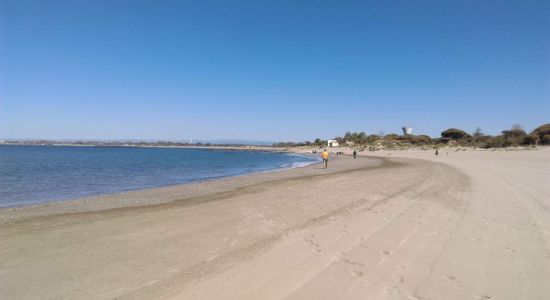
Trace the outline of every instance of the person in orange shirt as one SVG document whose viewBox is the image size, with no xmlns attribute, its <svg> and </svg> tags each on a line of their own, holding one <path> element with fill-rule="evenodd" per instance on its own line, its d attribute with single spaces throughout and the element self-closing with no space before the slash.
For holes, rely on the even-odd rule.
<svg viewBox="0 0 550 300">
<path fill-rule="evenodd" d="M 323 159 L 324 169 L 328 168 L 328 164 L 329 154 L 325 148 L 321 155 Z"/>
</svg>

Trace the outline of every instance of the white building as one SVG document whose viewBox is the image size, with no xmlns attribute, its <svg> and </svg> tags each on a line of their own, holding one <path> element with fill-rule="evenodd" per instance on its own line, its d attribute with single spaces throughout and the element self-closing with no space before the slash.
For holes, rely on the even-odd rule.
<svg viewBox="0 0 550 300">
<path fill-rule="evenodd" d="M 411 135 L 412 133 L 412 127 L 408 126 L 404 126 L 403 128 L 402 126 L 403 134 L 406 135 Z"/>
<path fill-rule="evenodd" d="M 339 144 L 337 140 L 336 140 L 331 139 L 327 140 L 327 146 L 330 147 L 335 147 L 339 146 Z"/>
</svg>

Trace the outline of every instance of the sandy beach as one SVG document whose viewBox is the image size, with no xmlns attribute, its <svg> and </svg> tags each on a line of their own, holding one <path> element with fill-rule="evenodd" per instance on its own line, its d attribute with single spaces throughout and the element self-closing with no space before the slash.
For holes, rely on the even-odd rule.
<svg viewBox="0 0 550 300">
<path fill-rule="evenodd" d="M 533 151 L 443 151 L 437 157 L 430 151 L 362 152 L 356 160 L 349 156 L 333 156 L 326 171 L 318 164 L 296 169 L 264 173 L 50 204 L 0 210 L 0 296 L 6 299 L 545 299 L 550 297 L 550 148 Z"/>
</svg>

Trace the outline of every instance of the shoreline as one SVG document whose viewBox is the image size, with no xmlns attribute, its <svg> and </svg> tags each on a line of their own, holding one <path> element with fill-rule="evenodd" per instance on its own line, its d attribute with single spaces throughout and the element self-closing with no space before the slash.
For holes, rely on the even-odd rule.
<svg viewBox="0 0 550 300">
<path fill-rule="evenodd" d="M 230 184 L 235 188 L 241 188 L 247 185 L 261 183 L 272 180 L 281 180 L 299 177 L 309 173 L 319 165 L 321 161 L 313 161 L 301 166 L 283 168 L 222 177 L 215 177 L 193 181 L 156 187 L 148 187 L 112 193 L 39 203 L 18 205 L 16 206 L 0 207 L 0 225 L 16 222 L 29 218 L 71 213 L 81 213 L 123 208 L 165 204 L 177 201 L 184 201 L 196 197 L 219 192 L 224 192 L 232 188 Z M 293 153 L 288 152 L 284 154 L 307 155 L 307 153 Z M 299 169 L 304 169 L 304 172 L 292 172 Z M 167 194 L 159 198 L 160 194 Z M 325 171 L 330 174 L 332 170 Z"/>
<path fill-rule="evenodd" d="M 224 181 L 233 178 L 245 177 L 304 168 L 321 163 L 321 161 L 314 161 L 302 166 L 275 169 L 235 175 L 200 179 L 182 183 L 170 184 L 161 186 L 140 188 L 117 192 L 59 200 L 10 206 L 0 207 L 0 225 L 10 223 L 22 218 L 34 216 L 48 215 L 78 212 L 97 211 L 108 209 L 132 206 L 152 205 L 169 202 L 178 200 L 146 200 L 128 201 L 129 197 L 138 197 L 143 192 L 147 194 L 157 192 L 165 192 L 172 193 L 174 189 L 183 189 L 187 186 L 200 185 L 206 185 L 211 182 Z M 440 148 L 441 151 L 458 152 L 479 152 L 483 153 L 496 152 L 541 151 L 550 151 L 550 147 L 539 146 L 537 147 L 516 147 L 497 149 L 486 149 L 466 147 L 452 147 Z M 391 157 L 395 154 L 407 157 L 406 153 L 431 153 L 431 149 L 396 149 L 392 150 L 360 151 L 358 157 L 380 158 Z M 144 148 L 179 148 L 202 149 L 216 151 L 232 150 L 239 151 L 262 151 L 264 150 L 252 148 L 248 149 L 240 148 L 210 146 L 206 147 L 184 146 L 138 146 Z M 265 151 L 265 152 L 312 157 L 317 157 L 318 153 L 311 153 L 318 148 L 302 148 L 291 148 L 287 151 Z M 333 154 L 331 160 L 352 156 L 354 147 L 327 148 L 330 153 L 341 151 L 340 157 Z M 92 202 L 96 200 L 105 201 L 112 198 L 120 198 L 123 203 L 97 203 L 95 206 Z M 97 146 L 101 147 L 127 147 L 131 148 L 134 146 Z M 43 145 L 15 145 L 19 146 L 45 146 Z M 94 145 L 78 145 L 76 146 L 95 147 Z M 54 145 L 63 147 L 76 145 Z"/>
</svg>

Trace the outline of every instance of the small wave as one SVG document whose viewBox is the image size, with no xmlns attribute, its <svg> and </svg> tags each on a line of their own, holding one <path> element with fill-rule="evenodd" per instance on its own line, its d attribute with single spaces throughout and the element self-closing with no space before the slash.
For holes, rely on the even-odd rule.
<svg viewBox="0 0 550 300">
<path fill-rule="evenodd" d="M 289 163 L 281 165 L 280 166 L 281 169 L 291 169 L 295 168 L 304 167 L 313 163 L 319 162 L 316 160 L 314 161 L 296 162 Z"/>
<path fill-rule="evenodd" d="M 313 155 L 309 153 L 284 153 L 285 155 L 290 156 L 304 158 L 312 159 L 316 159 L 318 157 L 317 155 Z"/>
</svg>

